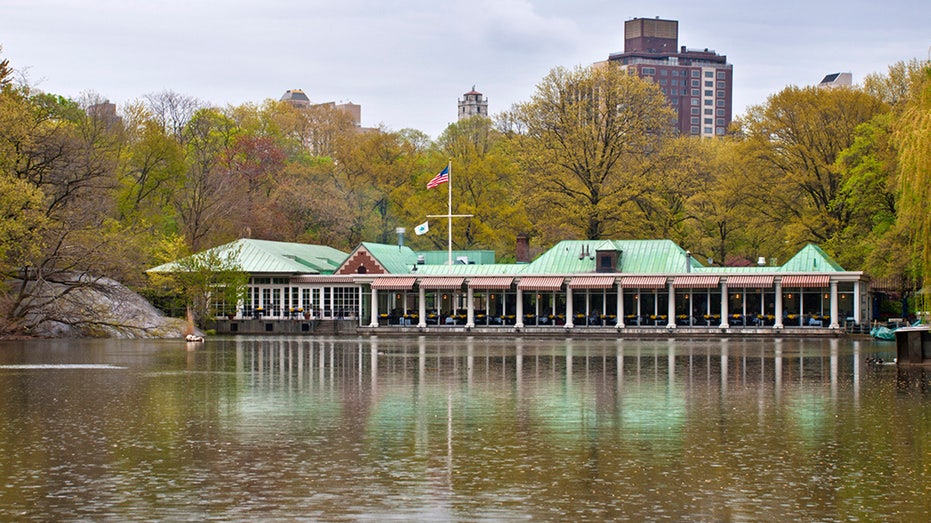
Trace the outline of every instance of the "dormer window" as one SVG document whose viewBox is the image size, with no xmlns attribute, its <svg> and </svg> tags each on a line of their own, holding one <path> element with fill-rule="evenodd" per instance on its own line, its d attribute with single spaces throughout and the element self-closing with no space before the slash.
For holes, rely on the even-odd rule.
<svg viewBox="0 0 931 523">
<path fill-rule="evenodd" d="M 605 273 L 616 272 L 618 260 L 619 252 L 615 251 L 597 251 L 596 256 L 596 272 Z"/>
</svg>

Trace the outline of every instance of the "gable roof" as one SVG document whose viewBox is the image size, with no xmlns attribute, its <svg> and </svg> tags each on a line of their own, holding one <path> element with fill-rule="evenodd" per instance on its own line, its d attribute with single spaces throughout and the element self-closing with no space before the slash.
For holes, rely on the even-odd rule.
<svg viewBox="0 0 931 523">
<path fill-rule="evenodd" d="M 832 259 L 819 247 L 813 244 L 808 244 L 780 268 L 780 272 L 844 272 L 844 269 Z"/>
<path fill-rule="evenodd" d="M 364 249 L 390 274 L 408 274 L 412 266 L 416 264 L 417 260 L 417 254 L 410 247 L 386 244 L 362 242 L 357 249 Z"/>
<path fill-rule="evenodd" d="M 326 246 L 243 238 L 208 250 L 203 252 L 215 252 L 222 256 L 231 251 L 238 249 L 237 261 L 242 271 L 252 274 L 260 273 L 265 274 L 332 274 L 346 258 L 347 254 L 336 249 Z M 171 272 L 178 269 L 178 262 L 170 262 L 148 270 L 147 272 Z"/>
</svg>

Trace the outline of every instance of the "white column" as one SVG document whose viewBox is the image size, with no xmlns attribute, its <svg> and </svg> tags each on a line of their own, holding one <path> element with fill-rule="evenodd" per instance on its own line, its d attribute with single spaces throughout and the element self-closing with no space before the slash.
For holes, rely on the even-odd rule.
<svg viewBox="0 0 931 523">
<path fill-rule="evenodd" d="M 370 327 L 378 327 L 378 317 L 379 313 L 378 309 L 377 290 L 373 285 L 371 291 L 371 311 L 372 319 L 371 317 Z"/>
<path fill-rule="evenodd" d="M 860 295 L 860 281 L 856 281 L 854 284 L 854 289 L 852 298 L 853 300 L 853 315 L 854 321 L 857 325 L 861 324 L 861 318 Z"/>
<path fill-rule="evenodd" d="M 721 293 L 721 323 L 719 327 L 722 329 L 729 329 L 728 317 L 729 313 L 728 304 L 728 290 L 726 281 L 722 280 L 720 285 Z"/>
<path fill-rule="evenodd" d="M 782 288 L 781 281 L 777 281 L 775 284 L 775 316 L 774 329 L 781 329 L 784 327 L 783 322 L 783 309 Z"/>
<path fill-rule="evenodd" d="M 620 283 L 617 286 L 617 310 L 616 314 L 617 318 L 616 328 L 620 329 L 625 327 L 624 319 L 625 319 L 623 288 Z"/>
<path fill-rule="evenodd" d="M 421 286 L 419 287 L 418 302 L 418 314 L 419 320 L 418 327 L 422 328 L 426 327 L 426 314 L 425 293 L 425 289 Z"/>
<path fill-rule="evenodd" d="M 672 329 L 676 327 L 675 306 L 675 290 L 673 286 L 673 282 L 669 281 L 667 286 L 668 292 L 668 300 L 667 315 L 668 319 L 667 326 L 668 329 Z"/>
<path fill-rule="evenodd" d="M 474 291 L 470 285 L 467 289 L 467 317 L 466 328 L 472 328 L 475 326 L 474 321 L 474 305 L 473 301 L 474 297 Z"/>
<path fill-rule="evenodd" d="M 840 325 L 838 319 L 838 296 L 837 281 L 830 281 L 830 308 L 831 322 L 829 326 L 830 329 L 840 329 Z"/>
<path fill-rule="evenodd" d="M 523 310 L 523 294 L 522 290 L 518 288 L 516 295 L 516 309 L 515 328 L 520 329 L 524 327 L 523 318 L 524 315 Z"/>
<path fill-rule="evenodd" d="M 565 328 L 573 328 L 574 326 L 573 318 L 574 314 L 573 309 L 573 294 L 572 289 L 567 286 L 567 290 L 566 317 Z"/>
</svg>

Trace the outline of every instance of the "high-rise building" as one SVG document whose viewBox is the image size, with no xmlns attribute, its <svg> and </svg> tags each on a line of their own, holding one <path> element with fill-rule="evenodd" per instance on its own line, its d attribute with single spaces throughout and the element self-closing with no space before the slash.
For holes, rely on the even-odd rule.
<svg viewBox="0 0 931 523">
<path fill-rule="evenodd" d="M 297 108 L 305 108 L 310 106 L 310 98 L 300 89 L 291 89 L 286 91 L 284 95 L 279 100 L 288 103 Z"/>
<path fill-rule="evenodd" d="M 458 100 L 458 119 L 461 120 L 477 115 L 488 117 L 488 99 L 483 97 L 482 93 L 476 91 L 474 84 L 472 90 L 464 94 L 462 99 Z"/>
<path fill-rule="evenodd" d="M 620 64 L 631 73 L 657 83 L 676 112 L 679 134 L 707 137 L 724 135 L 732 117 L 732 86 L 733 76 L 732 65 L 727 63 L 726 57 L 706 48 L 699 50 L 678 46 L 678 21 L 657 19 L 637 18 L 626 21 L 624 27 L 625 39 L 624 52 L 610 54 L 608 61 Z"/>
<path fill-rule="evenodd" d="M 328 106 L 346 113 L 351 119 L 355 126 L 361 128 L 361 105 L 350 102 L 336 104 L 336 102 L 312 103 L 306 93 L 300 89 L 290 89 L 285 92 L 279 100 L 285 102 L 297 108 L 307 108 L 321 106 Z"/>
<path fill-rule="evenodd" d="M 838 73 L 833 73 L 825 76 L 818 85 L 819 88 L 825 88 L 848 87 L 852 86 L 852 74 L 849 72 L 842 72 Z"/>
</svg>

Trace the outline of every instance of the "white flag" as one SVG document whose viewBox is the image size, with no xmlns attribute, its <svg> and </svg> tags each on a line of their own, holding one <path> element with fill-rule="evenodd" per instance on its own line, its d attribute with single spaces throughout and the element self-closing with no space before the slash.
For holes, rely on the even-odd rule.
<svg viewBox="0 0 931 523">
<path fill-rule="evenodd" d="M 415 227 L 415 234 L 418 235 L 422 235 L 428 232 L 429 228 L 428 221 L 427 221 Z"/>
</svg>

